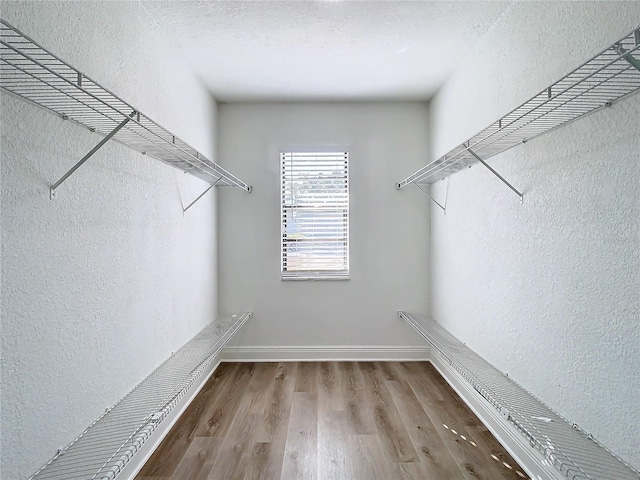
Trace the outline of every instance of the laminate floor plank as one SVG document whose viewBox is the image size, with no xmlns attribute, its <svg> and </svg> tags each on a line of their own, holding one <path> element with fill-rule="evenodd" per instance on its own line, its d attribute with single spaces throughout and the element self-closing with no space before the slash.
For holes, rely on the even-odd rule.
<svg viewBox="0 0 640 480">
<path fill-rule="evenodd" d="M 214 372 L 193 401 L 188 407 L 160 445 L 155 451 L 139 473 L 140 478 L 146 477 L 155 478 L 171 477 L 181 460 L 188 450 L 195 436 L 195 431 L 201 423 L 204 414 L 217 398 L 226 394 L 228 386 L 233 380 L 240 364 L 222 363 Z"/>
<path fill-rule="evenodd" d="M 317 454 L 318 450 L 318 410 L 316 393 L 296 392 L 293 396 L 290 418 L 283 461 L 281 479 L 295 479 L 316 480 L 318 472 Z"/>
<path fill-rule="evenodd" d="M 448 403 L 452 414 L 457 418 L 459 422 L 466 426 L 473 427 L 482 425 L 478 419 L 471 411 L 464 402 L 438 372 L 436 368 L 433 365 L 429 364 L 425 367 L 434 374 L 432 375 L 427 375 L 427 381 L 429 382 L 441 393 L 443 397 L 449 399 Z"/>
<path fill-rule="evenodd" d="M 373 435 L 377 433 L 373 414 L 373 409 L 366 409 L 362 407 L 366 396 L 364 375 L 356 362 L 339 362 L 339 368 L 341 369 L 343 397 L 344 400 L 343 407 L 346 413 L 346 420 L 351 429 L 351 433 L 358 435 Z"/>
<path fill-rule="evenodd" d="M 270 447 L 266 451 L 267 458 L 264 464 L 263 478 L 270 479 L 278 479 L 281 475 L 290 418 L 292 401 L 295 384 L 295 376 L 297 368 L 297 363 L 280 362 L 277 367 L 266 405 L 265 411 L 262 417 L 262 428 L 266 435 Z"/>
<path fill-rule="evenodd" d="M 448 400 L 440 388 L 434 388 L 433 379 L 431 377 L 435 375 L 440 376 L 436 369 L 432 367 L 429 362 L 402 362 L 396 363 L 394 362 L 393 366 L 400 376 L 405 379 L 411 378 L 412 382 L 412 386 L 422 391 L 424 399 L 427 399 L 431 402 Z"/>
<path fill-rule="evenodd" d="M 269 480 L 275 477 L 270 477 L 271 470 L 270 459 L 273 457 L 271 452 L 273 445 L 268 442 L 256 442 L 254 444 L 252 453 L 249 462 L 245 467 L 246 468 L 244 480 Z"/>
<path fill-rule="evenodd" d="M 209 436 L 224 436 L 231 425 L 247 387 L 254 373 L 256 364 L 250 363 L 240 363 L 232 375 L 231 381 L 227 384 L 225 389 L 211 401 L 207 409 L 204 411 L 200 422 L 194 431 L 194 435 L 198 437 Z"/>
<path fill-rule="evenodd" d="M 390 476 L 390 465 L 386 458 L 383 445 L 379 435 L 359 435 L 355 437 L 355 443 L 351 444 L 348 451 L 353 452 L 352 475 L 347 478 L 360 479 L 385 480 L 389 480 Z"/>
<path fill-rule="evenodd" d="M 365 382 L 365 390 L 368 402 L 368 407 L 373 413 L 375 423 L 387 460 L 392 463 L 405 462 L 417 462 L 419 458 L 396 408 L 388 389 L 383 375 L 378 369 L 375 363 L 363 362 Z"/>
<path fill-rule="evenodd" d="M 390 474 L 389 475 L 389 480 L 404 480 L 427 479 L 431 479 L 454 478 L 456 477 L 447 477 L 429 476 L 426 474 L 422 464 L 418 462 L 408 462 L 404 463 L 395 463 L 389 465 Z"/>
<path fill-rule="evenodd" d="M 479 448 L 481 459 L 476 459 L 476 470 L 480 470 L 477 464 L 490 457 L 497 463 L 493 465 L 493 478 L 502 479 L 515 478 L 509 470 L 513 469 L 520 478 L 524 478 L 524 474 L 520 468 L 511 458 L 502 446 L 470 410 L 464 402 L 442 376 L 438 375 L 434 366 L 430 364 L 426 367 L 433 370 L 434 375 L 429 375 L 429 381 L 438 386 L 443 395 L 448 396 L 451 400 L 448 405 L 451 413 L 451 417 L 459 419 L 459 430 L 453 429 L 458 436 L 457 442 L 465 446 L 467 450 L 471 450 L 469 446 Z M 484 472 L 488 469 L 484 466 L 481 470 Z"/>
<path fill-rule="evenodd" d="M 458 415 L 456 401 L 452 392 L 448 392 L 436 380 L 437 373 L 430 364 L 424 371 L 432 374 L 421 376 L 420 382 L 414 382 L 415 376 L 407 377 L 407 381 L 412 388 L 417 398 L 429 407 L 426 411 L 443 442 L 444 446 L 448 449 L 462 473 L 462 478 L 469 480 L 490 480 L 506 478 L 518 478 L 513 472 L 496 462 L 491 460 L 490 454 L 478 447 L 478 443 L 474 433 L 469 429 L 480 423 L 467 407 L 463 415 Z M 442 400 L 433 400 L 433 391 L 436 391 L 437 396 L 444 398 L 450 397 L 448 401 Z M 468 423 L 472 424 L 472 427 L 468 427 Z"/>
<path fill-rule="evenodd" d="M 228 432 L 219 448 L 219 452 L 215 455 L 215 462 L 211 468 L 208 480 L 224 479 L 227 480 L 244 480 L 246 467 L 252 456 L 255 443 L 255 430 L 259 424 L 260 420 L 258 415 L 246 415 L 244 411 L 237 411 L 237 417 Z"/>
<path fill-rule="evenodd" d="M 260 416 L 260 421 L 255 433 L 255 442 L 260 443 L 269 443 L 271 440 L 271 434 L 267 430 L 268 425 L 264 414 L 270 410 L 273 392 L 276 383 L 275 379 L 280 374 L 282 369 L 277 362 L 257 363 L 257 372 L 247 388 L 247 394 L 248 398 L 242 400 L 249 403 L 247 414 L 255 414 Z M 259 449 L 262 455 L 271 449 Z"/>
<path fill-rule="evenodd" d="M 520 480 L 528 477 L 433 367 L 429 362 L 271 362 L 267 363 L 224 363 L 220 365 L 137 476 L 136 480 L 453 480 Z"/>
<path fill-rule="evenodd" d="M 494 461 L 504 466 L 505 463 L 511 466 L 520 478 L 527 478 L 523 471 L 515 461 L 510 456 L 492 434 L 484 425 L 480 424 L 479 426 L 473 428 L 478 445 L 485 450 Z"/>
<path fill-rule="evenodd" d="M 420 458 L 426 478 L 461 478 L 463 475 L 440 434 L 411 388 L 407 382 L 396 376 L 399 379 L 387 382 L 401 417 L 409 433 Z"/>
<path fill-rule="evenodd" d="M 298 366 L 295 385 L 295 392 L 317 393 L 318 387 L 319 364 L 316 362 L 300 362 Z"/>
<path fill-rule="evenodd" d="M 331 411 L 344 410 L 344 404 L 340 382 L 341 375 L 338 366 L 338 362 L 319 362 L 318 393 L 319 409 L 323 411 L 331 410 Z"/>
<path fill-rule="evenodd" d="M 192 441 L 177 467 L 171 479 L 174 480 L 184 479 L 201 480 L 206 480 L 218 455 L 219 448 L 222 443 L 221 438 L 207 437 L 195 437 Z"/>
<path fill-rule="evenodd" d="M 248 411 L 249 414 L 262 414 L 265 410 L 270 398 L 269 396 L 272 390 L 273 383 L 278 367 L 278 363 L 271 362 L 257 365 L 257 371 L 249 385 L 246 393 L 249 402 Z"/>
<path fill-rule="evenodd" d="M 354 436 L 345 431 L 345 426 L 347 422 L 346 413 L 342 411 L 320 410 L 318 413 L 318 478 L 322 480 L 336 480 L 355 479 L 353 466 L 354 460 L 351 450 L 353 446 Z"/>
</svg>

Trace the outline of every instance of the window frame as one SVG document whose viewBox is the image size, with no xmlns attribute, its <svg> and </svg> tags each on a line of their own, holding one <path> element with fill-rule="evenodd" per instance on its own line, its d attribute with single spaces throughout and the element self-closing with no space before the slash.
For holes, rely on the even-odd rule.
<svg viewBox="0 0 640 480">
<path fill-rule="evenodd" d="M 287 281 L 350 280 L 350 181 L 349 176 L 351 156 L 350 148 L 343 146 L 321 147 L 286 147 L 278 149 L 280 195 L 280 281 Z M 320 269 L 296 270 L 286 271 L 286 258 L 288 253 L 285 247 L 286 239 L 286 221 L 287 211 L 294 207 L 285 205 L 284 198 L 286 179 L 284 173 L 284 155 L 309 154 L 326 154 L 333 153 L 345 156 L 345 174 L 346 200 L 344 228 L 345 270 L 328 270 Z"/>
</svg>

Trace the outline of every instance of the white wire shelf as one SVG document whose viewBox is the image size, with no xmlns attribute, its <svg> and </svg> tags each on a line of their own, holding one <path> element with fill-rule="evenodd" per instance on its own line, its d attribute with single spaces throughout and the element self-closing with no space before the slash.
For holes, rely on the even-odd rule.
<svg viewBox="0 0 640 480">
<path fill-rule="evenodd" d="M 112 480 L 120 473 L 160 424 L 202 375 L 232 337 L 251 316 L 251 311 L 217 320 L 204 329 L 155 370 L 88 427 L 81 435 L 68 445 L 32 476 L 28 480 L 66 480 L 77 479 Z"/>
<path fill-rule="evenodd" d="M 0 88 L 50 111 L 64 119 L 69 120 L 115 140 L 129 147 L 204 180 L 213 185 L 238 187 L 251 193 L 250 186 L 205 156 L 181 139 L 99 84 L 48 51 L 0 18 Z M 60 185 L 52 186 L 52 191 Z"/>
<path fill-rule="evenodd" d="M 399 317 L 412 327 L 488 402 L 513 424 L 526 439 L 529 445 L 539 451 L 564 477 L 574 480 L 640 480 L 640 474 L 598 443 L 595 439 L 570 423 L 530 393 L 495 368 L 436 323 L 422 318 L 418 321 L 412 314 L 400 310 Z"/>
<path fill-rule="evenodd" d="M 480 132 L 442 156 L 423 167 L 396 185 L 397 190 L 412 184 L 430 184 L 447 177 L 458 171 L 484 160 L 598 110 L 610 106 L 614 103 L 640 90 L 640 56 L 634 55 L 640 48 L 640 29 L 637 29 L 506 115 L 502 117 Z M 522 198 L 522 194 L 491 169 L 495 174 Z"/>
</svg>

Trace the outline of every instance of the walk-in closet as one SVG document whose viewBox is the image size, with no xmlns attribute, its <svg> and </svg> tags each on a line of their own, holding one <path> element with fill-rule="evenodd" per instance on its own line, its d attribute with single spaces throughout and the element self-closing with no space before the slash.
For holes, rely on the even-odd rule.
<svg viewBox="0 0 640 480">
<path fill-rule="evenodd" d="M 396 1 L 308 0 L 298 1 L 184 0 L 86 1 L 0 0 L 0 263 L 1 360 L 0 409 L 0 477 L 4 480 L 251 480 L 509 480 L 640 480 L 640 3 L 636 1 Z"/>
</svg>

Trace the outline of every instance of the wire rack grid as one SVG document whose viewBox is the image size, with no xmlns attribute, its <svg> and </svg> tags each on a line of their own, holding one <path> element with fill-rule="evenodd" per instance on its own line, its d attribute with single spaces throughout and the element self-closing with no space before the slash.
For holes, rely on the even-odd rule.
<svg viewBox="0 0 640 480">
<path fill-rule="evenodd" d="M 143 114 L 137 109 L 45 49 L 5 21 L 0 18 L 0 87 L 21 98 L 46 109 L 66 120 L 72 121 L 102 135 L 109 135 L 126 119 L 130 120 L 111 138 L 129 147 L 213 184 L 238 187 L 250 192 L 250 186 L 205 156 L 178 137 Z"/>
<path fill-rule="evenodd" d="M 95 421 L 79 436 L 33 475 L 28 480 L 65 480 L 79 479 L 113 480 L 118 475 L 155 430 L 193 386 L 231 338 L 244 324 L 253 313 L 245 313 L 217 320 L 204 329 L 150 374 Z"/>
<path fill-rule="evenodd" d="M 399 312 L 399 316 L 412 327 L 444 357 L 447 363 L 451 366 L 486 400 L 513 424 L 526 438 L 529 444 L 536 449 L 567 478 L 573 480 L 640 480 L 640 474 L 576 426 L 562 417 L 529 392 L 499 371 L 436 323 L 422 318 L 418 321 L 411 313 Z"/>
<path fill-rule="evenodd" d="M 633 55 L 640 50 L 640 28 L 611 46 L 526 102 L 441 157 L 423 167 L 396 185 L 399 189 L 411 184 L 430 184 L 478 162 L 474 153 L 484 159 L 489 158 L 511 148 L 603 108 L 609 107 L 614 103 L 640 90 L 640 59 Z"/>
</svg>

